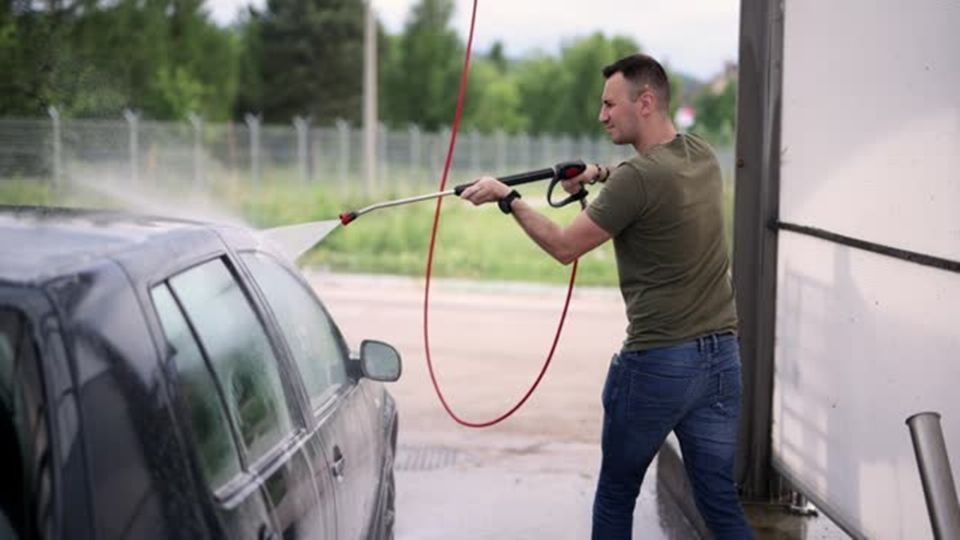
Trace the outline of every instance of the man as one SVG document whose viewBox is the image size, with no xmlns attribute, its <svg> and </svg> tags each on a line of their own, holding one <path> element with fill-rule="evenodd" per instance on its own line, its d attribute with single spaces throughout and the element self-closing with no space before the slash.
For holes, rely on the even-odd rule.
<svg viewBox="0 0 960 540">
<path fill-rule="evenodd" d="M 712 150 L 700 137 L 677 133 L 669 117 L 670 86 L 662 66 L 650 56 L 637 54 L 619 60 L 603 69 L 604 85 L 599 118 L 614 144 L 631 144 L 637 154 L 613 169 L 590 164 L 582 175 L 563 183 L 566 190 L 574 194 L 585 183 L 606 182 L 594 201 L 564 229 L 524 203 L 514 190 L 491 177 L 483 177 L 461 195 L 475 204 L 497 201 L 504 213 L 512 213 L 524 231 L 544 250 L 565 265 L 612 238 L 614 242 L 620 285 L 629 322 L 624 346 L 611 362 L 602 395 L 604 414 L 601 470 L 593 507 L 593 539 L 631 538 L 633 511 L 644 473 L 671 430 L 677 435 L 698 508 L 716 538 L 752 538 L 732 479 L 741 391 L 741 374 L 729 256 L 723 232 L 721 172 Z"/>
</svg>

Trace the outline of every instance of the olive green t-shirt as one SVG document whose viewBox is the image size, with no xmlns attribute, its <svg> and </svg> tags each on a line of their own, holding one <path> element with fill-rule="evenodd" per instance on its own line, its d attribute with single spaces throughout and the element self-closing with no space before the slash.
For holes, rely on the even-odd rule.
<svg viewBox="0 0 960 540">
<path fill-rule="evenodd" d="M 737 322 L 728 251 L 723 230 L 723 188 L 720 168 L 712 150 L 702 138 L 688 134 L 681 134 L 669 142 L 649 149 L 616 167 L 597 196 L 587 208 L 588 216 L 613 237 L 621 289 L 629 322 L 623 350 L 639 350 L 679 343 L 716 332 L 735 331 Z"/>
</svg>

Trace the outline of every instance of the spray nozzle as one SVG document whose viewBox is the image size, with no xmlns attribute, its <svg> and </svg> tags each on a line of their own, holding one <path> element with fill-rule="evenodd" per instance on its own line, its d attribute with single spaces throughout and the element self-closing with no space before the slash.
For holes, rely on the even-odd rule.
<svg viewBox="0 0 960 540">
<path fill-rule="evenodd" d="M 340 223 L 345 226 L 352 222 L 357 217 L 357 213 L 353 211 L 344 212 L 339 215 Z"/>
</svg>

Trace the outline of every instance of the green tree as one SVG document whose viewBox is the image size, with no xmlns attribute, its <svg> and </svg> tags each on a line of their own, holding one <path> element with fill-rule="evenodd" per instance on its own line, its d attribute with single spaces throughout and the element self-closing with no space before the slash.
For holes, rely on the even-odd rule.
<svg viewBox="0 0 960 540">
<path fill-rule="evenodd" d="M 520 98 L 520 109 L 527 118 L 530 132 L 539 133 L 552 132 L 557 125 L 561 124 L 567 113 L 560 104 L 564 99 L 564 95 L 569 84 L 560 61 L 554 57 L 543 55 L 535 55 L 522 61 L 517 67 L 516 82 Z"/>
<path fill-rule="evenodd" d="M 513 133 L 526 131 L 529 126 L 529 117 L 521 111 L 521 96 L 514 78 L 506 72 L 506 59 L 494 57 L 490 58 L 477 57 L 471 63 L 471 70 L 467 101 L 463 117 L 463 127 L 489 133 L 498 130 Z"/>
<path fill-rule="evenodd" d="M 414 6 L 401 35 L 392 41 L 388 57 L 389 63 L 383 67 L 380 92 L 382 97 L 381 117 L 390 125 L 399 126 L 414 123 L 429 130 L 435 130 L 450 123 L 455 110 L 464 50 L 460 37 L 449 27 L 454 7 L 452 0 L 422 0 Z"/>
<path fill-rule="evenodd" d="M 487 56 L 488 60 L 494 64 L 500 73 L 506 73 L 508 66 L 508 59 L 507 59 L 504 46 L 502 42 L 498 40 L 491 47 L 490 51 Z"/>
<path fill-rule="evenodd" d="M 702 134 L 708 138 L 715 144 L 728 144 L 732 142 L 735 134 L 737 84 L 734 80 L 727 83 L 721 91 L 717 92 L 707 88 L 694 99 L 694 108 L 696 112 L 696 120 L 690 131 Z"/>
<path fill-rule="evenodd" d="M 245 82 L 254 81 L 254 88 L 244 88 L 241 103 L 250 110 L 261 112 L 266 121 L 288 123 L 293 116 L 307 114 L 317 123 L 327 123 L 338 117 L 358 122 L 361 115 L 364 21 L 364 6 L 362 0 L 268 0 L 265 12 L 252 12 L 251 31 L 245 32 L 248 58 L 243 59 Z M 258 76 L 251 77 L 250 70 L 256 70 Z"/>
<path fill-rule="evenodd" d="M 519 65 L 518 81 L 521 97 L 521 108 L 529 117 L 531 130 L 538 133 L 564 133 L 574 135 L 599 135 L 599 125 L 596 119 L 602 92 L 602 68 L 616 59 L 639 51 L 641 47 L 627 37 L 606 38 L 601 32 L 587 37 L 576 39 L 564 45 L 559 58 L 540 56 L 529 59 Z"/>
<path fill-rule="evenodd" d="M 208 22 L 200 0 L 89 0 L 34 2 L 19 0 L 0 9 L 0 48 L 7 77 L 0 98 L 0 114 L 43 115 L 48 105 L 56 105 L 67 114 L 79 116 L 116 116 L 125 108 L 136 108 L 155 118 L 180 118 L 193 111 L 214 118 L 226 116 L 235 93 L 235 54 L 229 33 Z"/>
</svg>

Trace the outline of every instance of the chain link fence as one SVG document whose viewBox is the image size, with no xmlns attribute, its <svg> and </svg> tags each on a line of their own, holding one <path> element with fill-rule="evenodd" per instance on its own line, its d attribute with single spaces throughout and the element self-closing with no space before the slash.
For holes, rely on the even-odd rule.
<svg viewBox="0 0 960 540">
<path fill-rule="evenodd" d="M 45 182 L 62 188 L 78 184 L 132 188 L 161 188 L 168 191 L 189 190 L 201 193 L 222 182 L 243 183 L 257 187 L 291 182 L 321 187 L 336 195 L 375 199 L 383 195 L 427 191 L 438 187 L 449 142 L 450 131 L 427 132 L 414 125 L 397 131 L 380 126 L 375 171 L 365 171 L 363 149 L 363 130 L 341 121 L 329 126 L 311 126 L 306 119 L 297 118 L 289 125 L 263 125 L 258 117 L 249 114 L 243 123 L 215 124 L 192 115 L 188 122 L 161 122 L 146 120 L 129 111 L 119 120 L 65 119 L 52 107 L 48 118 L 0 118 L 0 178 Z M 459 132 L 449 183 L 464 183 L 480 174 L 507 174 L 540 168 L 573 158 L 611 164 L 629 157 L 633 148 L 613 146 L 604 138 L 472 132 Z M 716 149 L 727 182 L 733 175 L 733 148 Z"/>
</svg>

